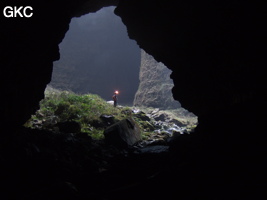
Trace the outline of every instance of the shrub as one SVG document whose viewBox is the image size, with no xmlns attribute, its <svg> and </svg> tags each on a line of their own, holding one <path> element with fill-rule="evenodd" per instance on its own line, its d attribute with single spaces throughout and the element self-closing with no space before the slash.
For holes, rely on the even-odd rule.
<svg viewBox="0 0 267 200">
<path fill-rule="evenodd" d="M 74 121 L 79 123 L 81 127 L 81 132 L 88 134 L 94 138 L 99 139 L 103 138 L 103 132 L 105 127 L 101 127 L 99 125 L 103 124 L 100 118 L 101 115 L 110 115 L 114 116 L 114 121 L 118 121 L 124 119 L 132 114 L 129 108 L 115 108 L 99 96 L 95 94 L 91 94 L 79 95 L 71 92 L 63 91 L 54 91 L 52 92 L 46 92 L 44 99 L 40 101 L 40 108 L 31 118 L 25 125 L 32 128 L 40 128 L 40 126 L 34 126 L 37 120 L 40 124 L 40 121 L 45 122 L 50 121 L 52 117 L 56 121 L 53 126 L 47 126 L 43 123 L 41 127 L 43 129 L 48 129 L 54 131 L 59 131 L 57 124 L 68 121 Z M 94 127 L 93 124 L 99 124 L 98 127 Z"/>
</svg>

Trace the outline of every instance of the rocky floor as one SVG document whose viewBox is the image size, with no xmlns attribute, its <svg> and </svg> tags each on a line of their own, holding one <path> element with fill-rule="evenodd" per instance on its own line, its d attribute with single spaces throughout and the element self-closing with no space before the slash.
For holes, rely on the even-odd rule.
<svg viewBox="0 0 267 200">
<path fill-rule="evenodd" d="M 123 194 L 129 196 L 125 199 L 131 199 L 137 195 L 141 195 L 139 191 L 134 194 L 130 195 L 127 193 L 133 190 L 149 188 L 147 183 L 162 175 L 169 163 L 169 147 L 167 143 L 161 144 L 140 144 L 128 149 L 118 149 L 113 146 L 106 145 L 104 140 L 97 141 L 83 134 L 61 134 L 45 131 L 23 128 L 13 130 L 1 140 L 1 150 L 0 154 L 1 164 L 0 172 L 1 180 L 1 199 L 88 199 L 118 199 L 123 198 Z"/>
<path fill-rule="evenodd" d="M 0 142 L 0 199 L 15 200 L 50 200 L 54 199 L 81 200 L 108 200 L 165 199 L 172 200 L 176 199 L 187 200 L 210 200 L 265 199 L 262 192 L 266 190 L 266 141 L 266 137 L 252 137 L 249 133 L 257 131 L 254 126 L 231 126 L 231 130 L 227 125 L 232 124 L 236 125 L 236 118 L 242 124 L 249 121 L 246 115 L 237 114 L 234 121 L 228 117 L 228 112 L 218 120 L 212 116 L 206 123 L 199 123 L 195 132 L 188 134 L 175 133 L 170 136 L 167 132 L 155 133 L 150 135 L 147 139 L 128 148 L 122 149 L 106 144 L 105 140 L 94 140 L 86 134 L 58 133 L 43 130 L 31 129 L 22 127 L 18 128 L 11 128 L 2 135 Z M 264 123 L 266 118 L 260 118 Z M 221 124 L 222 119 L 227 122 Z"/>
<path fill-rule="evenodd" d="M 163 194 L 166 196 L 170 187 L 168 182 L 171 176 L 172 166 L 174 161 L 170 152 L 171 142 L 183 134 L 187 134 L 186 126 L 187 122 L 182 123 L 174 119 L 166 113 L 157 109 L 152 109 L 145 112 L 138 110 L 133 110 L 134 116 L 142 121 L 147 122 L 147 133 L 146 138 L 127 148 L 122 149 L 106 143 L 105 140 L 95 140 L 86 134 L 80 133 L 59 132 L 43 130 L 39 127 L 45 122 L 36 122 L 36 129 L 22 127 L 10 129 L 0 141 L 0 176 L 1 188 L 0 199 L 23 199 L 27 200 L 36 199 L 46 200 L 57 199 L 105 199 L 109 200 L 145 198 L 151 198 L 155 199 Z"/>
<path fill-rule="evenodd" d="M 215 143 L 198 143 L 202 139 L 195 133 L 174 135 L 164 143 L 153 143 L 139 144 L 127 149 L 118 149 L 113 146 L 105 144 L 104 140 L 95 140 L 83 134 L 60 134 L 48 131 L 23 128 L 18 128 L 7 131 L 0 140 L 0 200 L 50 200 L 54 199 L 79 200 L 108 200 L 165 199 L 172 200 L 176 199 L 189 200 L 232 200 L 248 198 L 249 199 L 262 199 L 261 189 L 264 184 L 262 179 L 264 170 L 258 164 L 247 159 L 248 154 L 244 157 L 234 157 L 241 152 L 235 150 L 233 146 L 225 146 L 221 138 Z M 202 131 L 200 126 L 197 131 Z"/>
</svg>

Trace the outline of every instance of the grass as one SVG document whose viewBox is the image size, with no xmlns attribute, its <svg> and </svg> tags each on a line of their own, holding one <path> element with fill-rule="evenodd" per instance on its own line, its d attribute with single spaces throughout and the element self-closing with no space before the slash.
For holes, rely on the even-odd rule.
<svg viewBox="0 0 267 200">
<path fill-rule="evenodd" d="M 95 139 L 104 139 L 103 131 L 110 125 L 99 117 L 102 115 L 112 116 L 113 120 L 112 123 L 131 117 L 138 125 L 141 131 L 141 135 L 143 139 L 147 138 L 155 129 L 153 122 L 149 122 L 132 113 L 132 108 L 128 107 L 115 107 L 107 102 L 99 96 L 95 94 L 89 94 L 81 95 L 73 93 L 74 92 L 56 90 L 52 88 L 47 88 L 45 92 L 45 98 L 40 101 L 40 109 L 26 122 L 25 126 L 36 129 L 44 129 L 56 132 L 61 132 L 59 124 L 65 122 L 74 122 L 80 127 L 74 131 L 78 130 L 82 133 L 85 133 Z M 166 113 L 173 119 L 175 119 L 187 125 L 187 131 L 191 131 L 197 126 L 197 117 L 191 113 L 182 108 L 177 109 L 160 111 L 158 113 Z M 146 113 L 150 113 L 156 109 L 154 108 L 143 107 L 139 108 Z"/>
<path fill-rule="evenodd" d="M 112 105 L 108 103 L 103 99 L 99 96 L 95 94 L 91 94 L 79 95 L 72 92 L 55 90 L 51 89 L 46 90 L 44 99 L 40 101 L 40 108 L 28 121 L 25 125 L 27 127 L 36 128 L 36 121 L 42 124 L 40 128 L 49 130 L 54 131 L 58 131 L 56 124 L 60 122 L 73 121 L 77 122 L 80 125 L 82 133 L 86 133 L 96 139 L 100 139 L 103 138 L 103 134 L 104 128 L 103 122 L 100 117 L 102 115 L 108 115 L 114 117 L 114 121 L 118 121 L 126 118 L 131 115 L 130 108 L 126 107 L 119 108 Z M 92 124 L 97 124 L 100 125 L 96 127 Z"/>
</svg>

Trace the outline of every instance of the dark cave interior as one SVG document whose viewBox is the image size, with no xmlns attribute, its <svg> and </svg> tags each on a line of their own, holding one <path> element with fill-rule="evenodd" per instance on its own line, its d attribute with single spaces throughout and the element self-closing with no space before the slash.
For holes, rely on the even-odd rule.
<svg viewBox="0 0 267 200">
<path fill-rule="evenodd" d="M 30 5 L 34 8 L 33 18 L 5 18 L 2 14 L 0 20 L 1 29 L 0 34 L 1 96 L 1 157 L 1 181 L 4 186 L 1 196 L 10 195 L 5 199 L 31 199 L 25 194 L 29 192 L 33 194 L 32 199 L 49 199 L 63 197 L 63 199 L 87 199 L 82 195 L 78 198 L 71 195 L 74 190 L 67 182 L 71 180 L 80 180 L 80 191 L 90 191 L 90 199 L 161 199 L 165 198 L 170 199 L 264 199 L 264 191 L 266 187 L 266 117 L 266 79 L 264 71 L 266 64 L 266 20 L 265 3 L 236 0 L 200 1 L 193 0 L 187 1 L 123 0 L 113 0 L 43 1 L 35 0 L 15 1 L 1 1 L 0 5 L 1 11 L 5 6 Z M 129 38 L 134 39 L 140 47 L 153 56 L 158 61 L 163 63 L 173 71 L 171 77 L 174 81 L 173 96 L 187 109 L 199 116 L 199 125 L 193 134 L 179 138 L 171 144 L 167 162 L 166 157 L 154 159 L 154 157 L 143 158 L 157 165 L 166 161 L 169 165 L 157 177 L 132 183 L 125 181 L 118 190 L 113 189 L 104 197 L 100 196 L 103 191 L 95 186 L 101 184 L 102 177 L 78 172 L 63 179 L 71 168 L 53 161 L 45 154 L 35 157 L 31 155 L 35 148 L 31 143 L 33 133 L 38 145 L 43 146 L 52 138 L 46 138 L 45 133 L 37 133 L 20 127 L 38 107 L 38 103 L 44 96 L 45 87 L 51 80 L 53 62 L 60 58 L 58 45 L 63 39 L 72 17 L 92 12 L 111 5 L 117 6 L 114 13 L 120 17 L 127 28 Z M 47 178 L 55 175 L 66 183 L 43 191 L 35 185 L 36 179 L 29 177 L 38 177 L 39 184 L 51 184 L 56 180 Z M 116 172 L 126 173 L 127 169 L 121 169 L 119 159 L 114 168 L 113 174 L 109 174 L 109 180 L 116 182 Z M 131 169 L 132 177 L 145 171 Z M 89 161 L 81 167 L 93 168 Z M 26 144 L 27 148 L 19 148 L 21 143 Z M 135 159 L 123 163 L 133 164 Z M 72 145 L 74 151 L 79 147 Z M 82 179 L 85 174 L 88 180 Z M 52 195 L 55 189 L 57 193 Z"/>
</svg>

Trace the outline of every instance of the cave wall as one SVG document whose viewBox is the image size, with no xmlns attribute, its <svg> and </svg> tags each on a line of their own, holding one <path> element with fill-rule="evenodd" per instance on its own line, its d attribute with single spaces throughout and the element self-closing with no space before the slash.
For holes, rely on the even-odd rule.
<svg viewBox="0 0 267 200">
<path fill-rule="evenodd" d="M 249 102 L 258 99 L 264 98 L 262 91 L 266 90 L 264 82 L 263 72 L 265 63 L 264 54 L 267 51 L 263 44 L 264 38 L 266 31 L 262 25 L 264 17 L 262 6 L 256 3 L 251 4 L 249 1 L 178 1 L 155 1 L 151 0 L 145 1 L 128 1 L 122 0 L 114 12 L 121 17 L 128 29 L 129 37 L 136 40 L 140 47 L 153 56 L 158 61 L 162 62 L 173 71 L 172 77 L 174 81 L 173 95 L 182 105 L 198 115 L 239 103 Z"/>
<path fill-rule="evenodd" d="M 180 102 L 182 106 L 198 116 L 198 125 L 193 135 L 181 137 L 174 142 L 171 148 L 172 152 L 176 152 L 177 160 L 184 160 L 191 163 L 187 167 L 189 173 L 194 172 L 194 180 L 188 182 L 187 189 L 194 183 L 201 193 L 208 187 L 207 197 L 199 197 L 194 199 L 232 199 L 255 198 L 255 196 L 262 198 L 266 182 L 266 175 L 265 170 L 266 166 L 267 142 L 266 129 L 261 125 L 267 122 L 266 111 L 267 84 L 264 71 L 266 64 L 266 30 L 263 24 L 266 24 L 265 16 L 263 8 L 265 3 L 235 0 L 213 1 L 154 1 L 122 0 L 115 11 L 127 26 L 129 37 L 136 40 L 141 48 L 172 70 L 171 78 L 174 80 L 173 97 Z"/>
<path fill-rule="evenodd" d="M 155 60 L 152 56 L 148 54 L 143 50 L 141 50 L 141 57 L 139 77 L 140 83 L 137 91 L 135 95 L 133 104 L 136 106 L 143 107 L 141 106 L 150 107 L 164 109 L 176 109 L 181 107 L 180 102 L 173 100 L 173 96 L 171 91 L 173 87 L 173 82 L 170 78 L 171 71 L 162 63 Z"/>
</svg>

